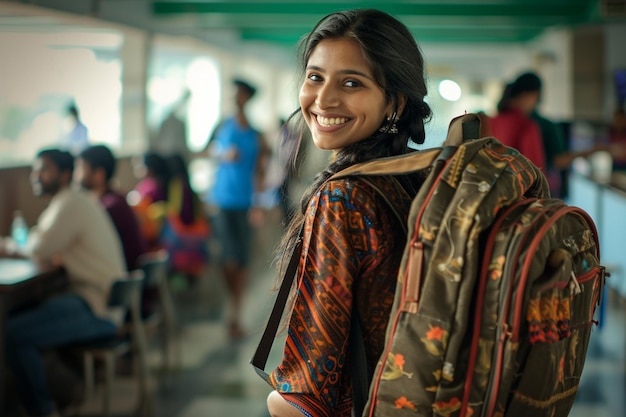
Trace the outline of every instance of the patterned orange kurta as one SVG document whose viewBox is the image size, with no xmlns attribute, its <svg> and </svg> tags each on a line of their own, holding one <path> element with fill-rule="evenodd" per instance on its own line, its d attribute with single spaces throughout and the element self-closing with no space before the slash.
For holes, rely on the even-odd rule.
<svg viewBox="0 0 626 417">
<path fill-rule="evenodd" d="M 356 177 L 330 181 L 314 196 L 309 204 L 303 235 L 303 248 L 300 260 L 297 297 L 290 321 L 282 362 L 270 375 L 270 384 L 305 415 L 316 417 L 350 417 L 352 406 L 348 343 L 353 304 L 357 305 L 371 375 L 383 349 L 387 321 L 392 306 L 398 270 L 407 237 L 399 222 L 380 195 L 363 179 Z M 398 182 L 388 177 L 372 177 L 368 180 L 374 183 L 397 207 L 404 216 L 408 215 L 411 199 Z"/>
</svg>

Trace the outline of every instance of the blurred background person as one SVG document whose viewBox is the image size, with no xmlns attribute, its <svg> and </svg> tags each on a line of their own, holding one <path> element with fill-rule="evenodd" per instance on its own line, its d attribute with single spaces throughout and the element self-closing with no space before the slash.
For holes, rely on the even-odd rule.
<svg viewBox="0 0 626 417">
<path fill-rule="evenodd" d="M 530 109 L 529 117 L 538 125 L 545 157 L 545 173 L 549 183 L 552 197 L 565 198 L 567 194 L 567 173 L 574 159 L 578 157 L 586 158 L 594 153 L 609 148 L 603 143 L 596 143 L 588 149 L 573 151 L 568 148 L 563 129 L 558 124 L 542 115 L 538 109 L 542 98 L 543 82 L 537 73 L 528 71 L 518 76 L 513 85 L 516 90 L 520 92 L 519 107 L 524 111 Z M 619 152 L 614 151 L 614 156 L 618 156 Z"/>
<path fill-rule="evenodd" d="M 186 163 L 190 163 L 191 153 L 187 144 L 187 129 L 185 121 L 185 114 L 191 92 L 186 91 L 182 97 L 162 122 L 159 128 L 156 138 L 151 144 L 151 149 L 156 153 L 166 158 L 170 156 L 177 155 L 181 156 Z"/>
<path fill-rule="evenodd" d="M 507 84 L 497 105 L 497 115 L 489 118 L 483 118 L 482 121 L 489 123 L 488 132 L 505 145 L 516 149 L 546 173 L 547 165 L 545 152 L 540 130 L 538 125 L 530 116 L 536 105 L 539 95 L 536 80 L 531 77 L 519 76 L 514 82 Z"/>
<path fill-rule="evenodd" d="M 74 160 L 70 153 L 56 149 L 46 149 L 39 152 L 33 164 L 31 175 L 33 193 L 39 197 L 51 197 L 50 201 L 29 234 L 27 245 L 13 256 L 30 257 L 38 262 L 62 266 L 68 275 L 69 288 L 62 293 L 51 296 L 41 303 L 9 315 L 6 325 L 6 344 L 7 362 L 12 369 L 18 394 L 24 407 L 30 416 L 59 416 L 46 379 L 42 352 L 81 342 L 113 336 L 123 319 L 121 312 L 112 311 L 107 308 L 107 300 L 113 281 L 127 275 L 120 240 L 110 219 L 102 205 L 85 193 L 71 188 Z M 6 248 L 0 248 L 0 255 L 6 255 Z"/>
<path fill-rule="evenodd" d="M 127 194 L 127 201 L 137 216 L 144 237 L 150 252 L 160 247 L 158 240 L 161 232 L 168 196 L 167 191 L 170 175 L 167 163 L 163 157 L 156 153 L 148 152 L 141 156 L 132 158 L 133 172 L 138 181 L 134 188 Z"/>
<path fill-rule="evenodd" d="M 126 262 L 126 266 L 129 271 L 139 267 L 138 260 L 139 256 L 146 252 L 147 246 L 135 213 L 127 203 L 125 196 L 113 189 L 112 182 L 116 166 L 116 160 L 110 149 L 104 145 L 93 145 L 82 151 L 76 162 L 76 169 L 74 175 L 74 181 L 87 190 L 102 203 L 110 216 L 115 226 L 122 243 Z"/>
<path fill-rule="evenodd" d="M 518 90 L 524 90 L 525 99 L 528 103 L 522 110 L 530 109 L 529 117 L 538 125 L 539 129 L 545 157 L 545 173 L 549 183 L 552 197 L 557 197 L 562 196 L 566 193 L 562 186 L 563 171 L 567 170 L 573 159 L 567 152 L 567 146 L 563 129 L 556 123 L 542 115 L 539 110 L 539 106 L 542 96 L 542 79 L 534 72 L 529 71 L 519 75 L 513 84 L 518 86 Z"/>
<path fill-rule="evenodd" d="M 257 192 L 261 192 L 265 182 L 265 176 L 270 153 L 263 135 L 251 126 L 245 111 L 246 105 L 256 92 L 256 88 L 244 80 L 233 80 L 236 87 L 235 97 L 236 113 L 219 123 L 207 146 L 209 157 L 214 159 L 218 165 L 213 186 L 209 192 L 207 202 L 215 209 L 214 220 L 215 231 L 221 247 L 220 262 L 221 270 L 231 297 L 230 302 L 229 335 L 235 340 L 245 335 L 241 325 L 241 315 L 242 303 L 248 275 L 251 252 L 252 233 L 251 222 L 257 225 L 262 221 L 261 209 L 255 207 L 253 199 Z"/>
<path fill-rule="evenodd" d="M 191 186 L 186 163 L 181 154 L 170 155 L 166 160 L 169 170 L 168 199 L 166 217 L 159 239 L 160 244 L 168 250 L 171 272 L 182 274 L 192 285 L 205 270 L 209 261 L 208 240 L 210 233 L 210 228 L 208 220 L 204 213 L 202 202 Z"/>
<path fill-rule="evenodd" d="M 89 145 L 88 129 L 82 122 L 79 115 L 79 110 L 74 103 L 67 108 L 67 113 L 69 118 L 69 122 L 71 126 L 69 131 L 61 141 L 60 148 L 65 149 L 75 156 L 77 155 Z"/>
</svg>

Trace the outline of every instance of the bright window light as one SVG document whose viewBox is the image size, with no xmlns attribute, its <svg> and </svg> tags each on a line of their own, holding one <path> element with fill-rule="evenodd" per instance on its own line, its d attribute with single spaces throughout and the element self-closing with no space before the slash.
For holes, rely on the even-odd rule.
<svg viewBox="0 0 626 417">
<path fill-rule="evenodd" d="M 203 149 L 220 116 L 221 96 L 221 89 L 218 64 L 216 60 L 206 57 L 198 57 L 193 59 L 187 69 L 186 78 L 187 87 L 192 94 L 189 103 L 187 118 L 188 128 L 188 145 L 194 152 Z"/>
<path fill-rule="evenodd" d="M 30 163 L 36 151 L 44 147 L 60 146 L 70 127 L 66 108 L 71 104 L 75 104 L 80 112 L 80 119 L 87 126 L 90 143 L 106 143 L 114 147 L 121 146 L 122 64 L 119 50 L 123 41 L 123 35 L 115 30 L 106 30 L 102 32 L 65 30 L 61 26 L 58 32 L 37 31 L 32 33 L 19 31 L 0 31 L 0 111 L 0 166 L 9 163 Z"/>
<path fill-rule="evenodd" d="M 155 77 L 148 81 L 147 93 L 149 98 L 156 103 L 165 106 L 170 105 L 181 98 L 183 90 L 183 87 L 176 79 Z"/>
<path fill-rule="evenodd" d="M 448 79 L 442 80 L 439 84 L 438 89 L 440 96 L 446 100 L 454 102 L 459 100 L 461 96 L 461 89 L 459 85 L 454 81 Z"/>
</svg>

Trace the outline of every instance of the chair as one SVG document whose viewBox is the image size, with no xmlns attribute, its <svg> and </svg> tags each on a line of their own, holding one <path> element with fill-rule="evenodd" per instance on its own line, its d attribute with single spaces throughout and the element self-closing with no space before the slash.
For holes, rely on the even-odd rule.
<svg viewBox="0 0 626 417">
<path fill-rule="evenodd" d="M 85 388 L 86 400 L 93 397 L 95 389 L 95 360 L 103 361 L 105 366 L 105 373 L 103 403 L 103 416 L 110 416 L 111 393 L 115 376 L 115 359 L 130 352 L 134 355 L 135 375 L 138 383 L 139 401 L 137 407 L 137 416 L 149 417 L 153 414 L 152 403 L 152 397 L 149 386 L 149 377 L 147 365 L 147 349 L 146 336 L 140 311 L 140 296 L 145 274 L 141 269 L 129 273 L 128 277 L 114 281 L 107 305 L 112 308 L 121 308 L 130 313 L 130 322 L 121 326 L 117 334 L 110 338 L 97 340 L 72 347 L 75 350 L 82 352 L 84 358 L 85 374 Z"/>
<path fill-rule="evenodd" d="M 151 252 L 145 253 L 138 260 L 139 267 L 144 273 L 144 291 L 155 291 L 156 301 L 155 309 L 144 316 L 144 323 L 148 334 L 160 333 L 161 341 L 162 369 L 166 373 L 175 370 L 179 364 L 180 352 L 178 342 L 176 313 L 172 293 L 168 282 L 169 260 L 169 255 L 165 248 Z"/>
</svg>

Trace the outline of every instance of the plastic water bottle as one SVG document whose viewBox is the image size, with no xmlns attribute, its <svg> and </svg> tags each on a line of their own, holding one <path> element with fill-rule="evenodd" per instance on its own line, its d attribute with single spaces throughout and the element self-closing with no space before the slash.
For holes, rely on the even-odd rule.
<svg viewBox="0 0 626 417">
<path fill-rule="evenodd" d="M 19 248 L 23 248 L 27 245 L 29 230 L 26 222 L 21 211 L 17 209 L 14 213 L 11 229 L 11 235 L 14 241 Z"/>
</svg>

